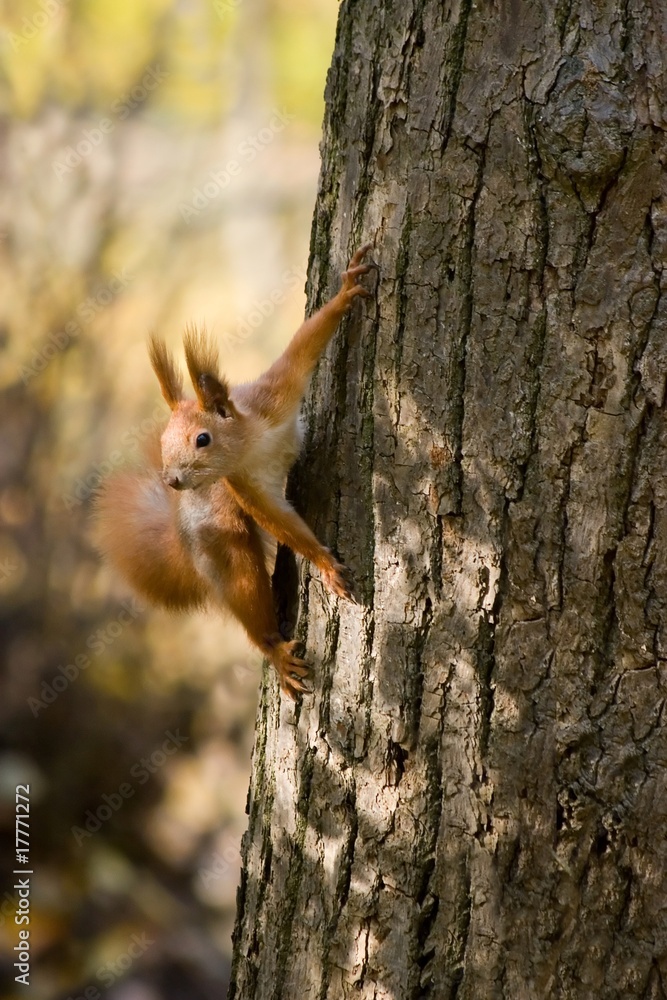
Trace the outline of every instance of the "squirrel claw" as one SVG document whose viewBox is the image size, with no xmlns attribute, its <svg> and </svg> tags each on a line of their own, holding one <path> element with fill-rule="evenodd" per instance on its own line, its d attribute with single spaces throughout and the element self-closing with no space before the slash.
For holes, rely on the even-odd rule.
<svg viewBox="0 0 667 1000">
<path fill-rule="evenodd" d="M 358 295 L 367 296 L 371 294 L 364 286 L 359 283 L 359 278 L 363 275 L 367 274 L 370 270 L 377 266 L 374 262 L 366 263 L 362 263 L 364 255 L 371 249 L 371 244 L 367 244 L 355 253 L 351 259 L 347 269 L 341 275 L 342 283 L 341 294 L 343 295 L 348 308 L 353 298 Z"/>
<path fill-rule="evenodd" d="M 299 694 L 312 694 L 312 690 L 301 681 L 295 678 L 286 678 L 281 681 L 280 687 L 282 692 L 286 694 L 291 700 L 297 702 Z"/>
<path fill-rule="evenodd" d="M 273 655 L 273 663 L 278 675 L 281 690 L 295 701 L 300 693 L 313 693 L 303 681 L 311 676 L 312 667 L 302 659 L 296 655 L 296 651 L 302 649 L 302 644 L 298 639 L 288 642 L 281 642 L 275 648 Z"/>
<path fill-rule="evenodd" d="M 372 243 L 367 243 L 357 250 L 353 256 L 350 261 L 349 268 L 352 268 L 356 266 L 361 262 L 368 251 L 372 249 Z"/>
<path fill-rule="evenodd" d="M 357 604 L 354 594 L 354 586 L 352 577 L 349 569 L 341 563 L 332 560 L 331 565 L 322 571 L 323 581 L 327 589 L 338 596 Z"/>
</svg>

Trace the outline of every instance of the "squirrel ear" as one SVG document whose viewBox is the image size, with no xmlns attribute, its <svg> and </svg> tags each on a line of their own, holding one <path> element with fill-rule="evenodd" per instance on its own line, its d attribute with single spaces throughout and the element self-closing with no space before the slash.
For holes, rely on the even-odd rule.
<svg viewBox="0 0 667 1000">
<path fill-rule="evenodd" d="M 203 409 L 210 412 L 214 411 L 224 418 L 237 415 L 235 409 L 230 399 L 227 385 L 208 373 L 202 373 L 195 384 L 195 389 L 199 402 Z"/>
<path fill-rule="evenodd" d="M 206 411 L 215 412 L 224 417 L 235 415 L 236 411 L 229 398 L 229 388 L 225 380 L 218 377 L 218 350 L 205 333 L 191 327 L 186 330 L 184 345 L 188 369 L 199 404 Z"/>
<path fill-rule="evenodd" d="M 183 399 L 183 387 L 182 376 L 177 370 L 164 342 L 152 334 L 149 341 L 149 355 L 152 367 L 158 379 L 162 394 L 170 409 L 174 410 L 179 402 Z"/>
</svg>

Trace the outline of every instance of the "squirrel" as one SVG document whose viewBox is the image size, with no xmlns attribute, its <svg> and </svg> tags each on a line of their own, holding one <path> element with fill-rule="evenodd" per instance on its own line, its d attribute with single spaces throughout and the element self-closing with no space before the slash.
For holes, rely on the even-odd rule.
<svg viewBox="0 0 667 1000">
<path fill-rule="evenodd" d="M 278 627 L 267 561 L 267 534 L 316 565 L 327 588 L 339 597 L 354 601 L 350 573 L 315 536 L 285 497 L 285 479 L 301 448 L 300 405 L 314 367 L 355 297 L 370 294 L 359 281 L 374 265 L 364 262 L 370 243 L 356 252 L 343 274 L 340 291 L 302 324 L 281 356 L 254 382 L 231 387 L 218 371 L 218 352 L 208 337 L 191 327 L 184 334 L 185 357 L 196 400 L 184 398 L 183 379 L 163 341 L 152 335 L 149 344 L 150 360 L 171 415 L 161 438 L 148 444 L 145 468 L 122 470 L 105 480 L 96 498 L 97 544 L 110 563 L 148 602 L 176 610 L 195 609 L 212 603 L 225 608 L 242 624 L 250 640 L 275 667 L 282 691 L 293 699 L 308 689 L 311 666 L 298 656 L 300 642 L 285 640 Z"/>
</svg>

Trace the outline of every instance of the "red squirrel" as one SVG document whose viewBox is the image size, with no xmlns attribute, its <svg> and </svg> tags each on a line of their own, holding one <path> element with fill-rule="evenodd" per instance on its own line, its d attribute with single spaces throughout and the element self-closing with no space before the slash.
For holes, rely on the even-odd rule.
<svg viewBox="0 0 667 1000">
<path fill-rule="evenodd" d="M 251 641 L 274 665 L 282 691 L 294 699 L 304 691 L 312 668 L 296 654 L 300 643 L 283 639 L 276 619 L 266 552 L 266 533 L 316 565 L 328 590 L 353 601 L 349 572 L 317 538 L 284 497 L 285 480 L 301 448 L 300 404 L 317 361 L 355 298 L 369 294 L 359 280 L 374 265 L 362 263 L 370 244 L 355 253 L 342 277 L 341 290 L 300 327 L 284 352 L 256 382 L 231 387 L 219 373 L 217 349 L 205 336 L 190 328 L 184 338 L 185 359 L 197 399 L 185 399 L 182 377 L 161 339 L 150 338 L 150 360 L 172 415 L 160 439 L 146 453 L 146 468 L 120 471 L 106 480 L 97 498 L 97 541 L 102 552 L 136 590 L 150 602 L 178 611 L 214 604 L 227 608 L 245 629 Z"/>
</svg>

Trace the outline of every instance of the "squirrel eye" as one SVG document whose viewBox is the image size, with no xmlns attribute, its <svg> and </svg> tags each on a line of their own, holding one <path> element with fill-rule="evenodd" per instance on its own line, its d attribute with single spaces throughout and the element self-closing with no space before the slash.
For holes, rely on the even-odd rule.
<svg viewBox="0 0 667 1000">
<path fill-rule="evenodd" d="M 197 436 L 196 441 L 196 447 L 199 448 L 208 446 L 211 442 L 211 435 L 207 432 L 202 432 Z"/>
</svg>

